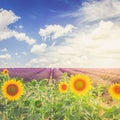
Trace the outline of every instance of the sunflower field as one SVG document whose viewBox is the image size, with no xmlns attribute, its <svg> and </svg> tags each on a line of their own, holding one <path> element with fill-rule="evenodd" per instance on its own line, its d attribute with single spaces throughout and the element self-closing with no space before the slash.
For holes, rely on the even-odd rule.
<svg viewBox="0 0 120 120">
<path fill-rule="evenodd" d="M 38 80 L 34 79 L 31 81 L 24 81 L 24 77 L 23 79 L 21 79 L 16 76 L 17 77 L 11 77 L 9 74 L 9 70 L 7 69 L 2 70 L 4 71 L 0 71 L 0 120 L 120 120 L 120 84 L 118 83 L 113 84 L 109 86 L 99 85 L 94 85 L 94 84 L 91 78 L 87 75 L 80 74 L 76 74 L 69 76 L 66 72 L 60 77 L 59 81 L 52 79 L 52 83 L 51 81 L 50 83 L 48 79 L 44 79 Z"/>
</svg>

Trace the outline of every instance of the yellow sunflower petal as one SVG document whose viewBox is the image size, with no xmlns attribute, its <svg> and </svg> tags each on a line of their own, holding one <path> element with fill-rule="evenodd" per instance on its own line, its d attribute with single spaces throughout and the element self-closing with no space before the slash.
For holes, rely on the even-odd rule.
<svg viewBox="0 0 120 120">
<path fill-rule="evenodd" d="M 65 82 L 61 82 L 59 85 L 59 89 L 60 93 L 66 93 L 68 89 L 68 84 Z"/>
<path fill-rule="evenodd" d="M 21 94 L 22 96 L 24 92 L 24 88 L 23 85 L 21 81 L 17 81 L 12 79 L 11 80 L 5 81 L 2 86 L 2 92 L 3 96 L 9 100 L 14 101 L 14 100 L 18 100 L 21 96 Z"/>
<path fill-rule="evenodd" d="M 5 75 L 8 75 L 9 73 L 8 69 L 5 69 L 1 72 Z"/>
<path fill-rule="evenodd" d="M 108 90 L 109 93 L 113 98 L 118 99 L 120 100 L 120 84 L 113 84 L 113 86 L 112 84 Z"/>
<path fill-rule="evenodd" d="M 70 81 L 70 87 L 71 91 L 77 95 L 83 95 L 87 93 L 91 87 L 91 85 L 90 78 L 88 76 L 84 75 L 77 74 L 73 76 L 71 76 Z"/>
</svg>

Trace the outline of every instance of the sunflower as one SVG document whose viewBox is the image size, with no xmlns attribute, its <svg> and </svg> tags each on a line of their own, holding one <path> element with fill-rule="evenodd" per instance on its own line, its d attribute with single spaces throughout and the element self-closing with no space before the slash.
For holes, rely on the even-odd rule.
<svg viewBox="0 0 120 120">
<path fill-rule="evenodd" d="M 84 75 L 76 74 L 77 75 L 72 75 L 70 79 L 70 87 L 71 91 L 77 95 L 83 95 L 87 93 L 91 87 L 91 85 L 90 78 L 88 76 Z"/>
<path fill-rule="evenodd" d="M 60 93 L 66 93 L 68 89 L 68 84 L 65 82 L 61 82 L 59 85 L 59 89 Z"/>
<path fill-rule="evenodd" d="M 113 86 L 112 84 L 108 90 L 109 94 L 114 98 L 116 99 L 120 99 L 120 84 L 113 84 Z"/>
<path fill-rule="evenodd" d="M 5 75 L 8 75 L 9 73 L 8 69 L 5 69 L 1 72 Z"/>
<path fill-rule="evenodd" d="M 24 91 L 24 88 L 22 83 L 19 79 L 18 81 L 11 79 L 12 80 L 5 81 L 2 86 L 2 93 L 4 97 L 11 101 L 18 100 L 20 98 Z"/>
</svg>

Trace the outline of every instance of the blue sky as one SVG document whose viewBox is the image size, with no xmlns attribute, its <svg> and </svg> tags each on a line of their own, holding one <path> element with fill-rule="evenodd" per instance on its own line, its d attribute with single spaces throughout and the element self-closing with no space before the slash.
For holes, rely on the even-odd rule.
<svg viewBox="0 0 120 120">
<path fill-rule="evenodd" d="M 120 30 L 120 7 L 119 9 L 120 1 L 118 0 L 51 0 L 53 1 L 45 0 L 32 0 L 28 1 L 20 0 L 0 0 L 0 67 L 120 67 L 120 38 L 119 34 Z"/>
</svg>

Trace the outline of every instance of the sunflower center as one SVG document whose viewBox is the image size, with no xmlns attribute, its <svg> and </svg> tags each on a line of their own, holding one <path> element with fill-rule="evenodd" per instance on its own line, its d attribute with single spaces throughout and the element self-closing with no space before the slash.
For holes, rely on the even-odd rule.
<svg viewBox="0 0 120 120">
<path fill-rule="evenodd" d="M 64 83 L 62 86 L 62 90 L 66 90 L 67 88 L 67 87 Z"/>
<path fill-rule="evenodd" d="M 115 93 L 120 94 L 120 86 L 115 86 L 114 89 Z"/>
<path fill-rule="evenodd" d="M 14 84 L 11 84 L 7 86 L 7 94 L 10 94 L 8 95 L 13 96 L 17 94 L 18 92 L 18 86 Z"/>
<path fill-rule="evenodd" d="M 74 83 L 74 85 L 75 89 L 80 91 L 84 90 L 84 89 L 86 86 L 86 84 L 84 80 L 82 79 L 77 79 Z"/>
</svg>

